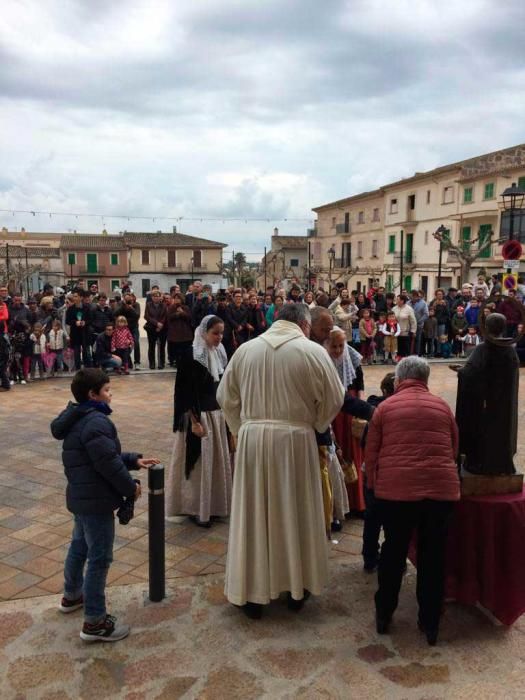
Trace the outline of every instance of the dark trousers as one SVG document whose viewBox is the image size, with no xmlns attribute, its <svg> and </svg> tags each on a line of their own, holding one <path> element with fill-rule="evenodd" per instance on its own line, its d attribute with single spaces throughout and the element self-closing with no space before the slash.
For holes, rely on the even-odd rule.
<svg viewBox="0 0 525 700">
<path fill-rule="evenodd" d="M 410 355 L 411 345 L 411 340 L 410 336 L 403 336 L 399 335 L 397 339 L 398 343 L 398 355 L 401 357 L 406 357 Z"/>
<path fill-rule="evenodd" d="M 80 371 L 83 361 L 84 367 L 92 367 L 92 353 L 90 344 L 86 340 L 81 342 L 75 342 L 73 346 L 75 362 L 75 369 Z"/>
<path fill-rule="evenodd" d="M 378 564 L 380 551 L 379 540 L 381 528 L 382 525 L 379 510 L 373 489 L 366 488 L 366 483 L 364 489 L 365 507 L 363 534 L 363 544 L 362 553 L 365 567 L 373 569 Z"/>
<path fill-rule="evenodd" d="M 192 358 L 192 341 L 182 341 L 178 342 L 168 341 L 168 359 L 170 364 L 175 364 L 179 367 L 184 365 L 185 361 Z"/>
<path fill-rule="evenodd" d="M 133 356 L 135 364 L 140 364 L 141 360 L 140 337 L 140 332 L 138 327 L 131 331 L 133 336 L 134 341 Z"/>
<path fill-rule="evenodd" d="M 129 368 L 130 360 L 130 348 L 120 348 L 115 350 L 115 354 L 122 360 L 122 366 L 125 370 Z"/>
<path fill-rule="evenodd" d="M 150 368 L 155 368 L 156 362 L 156 348 L 158 343 L 159 349 L 159 367 L 164 367 L 165 363 L 166 337 L 164 334 L 153 331 L 147 331 L 148 345 L 148 359 Z"/>
<path fill-rule="evenodd" d="M 8 375 L 8 363 L 5 359 L 0 362 L 0 386 L 5 389 L 10 389 L 10 383 Z"/>
<path fill-rule="evenodd" d="M 378 617 L 389 620 L 397 607 L 400 588 L 409 547 L 413 532 L 417 529 L 417 598 L 419 606 L 419 619 L 426 629 L 438 630 L 444 594 L 445 553 L 448 525 L 453 507 L 453 502 L 425 500 L 412 502 L 402 501 L 389 501 L 377 499 L 379 514 L 382 520 L 385 538 L 381 550 L 378 573 L 379 586 L 375 599 Z"/>
</svg>

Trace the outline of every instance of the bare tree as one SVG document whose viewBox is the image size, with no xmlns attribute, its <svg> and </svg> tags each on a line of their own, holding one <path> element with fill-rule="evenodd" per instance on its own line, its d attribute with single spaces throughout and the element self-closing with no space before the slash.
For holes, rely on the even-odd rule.
<svg viewBox="0 0 525 700">
<path fill-rule="evenodd" d="M 0 283 L 6 286 L 12 291 L 23 291 L 28 280 L 36 273 L 42 270 L 42 264 L 35 264 L 27 265 L 18 258 L 15 258 L 9 261 L 9 271 L 4 260 L 0 265 Z"/>
<path fill-rule="evenodd" d="M 442 248 L 456 258 L 460 266 L 461 272 L 460 276 L 462 284 L 469 281 L 470 273 L 473 263 L 481 257 L 487 250 L 490 251 L 493 244 L 501 244 L 507 239 L 503 238 L 496 238 L 492 228 L 482 238 L 479 234 L 476 239 L 462 241 L 457 245 L 450 240 L 448 232 L 439 230 L 433 233 L 433 237 L 442 244 Z"/>
</svg>

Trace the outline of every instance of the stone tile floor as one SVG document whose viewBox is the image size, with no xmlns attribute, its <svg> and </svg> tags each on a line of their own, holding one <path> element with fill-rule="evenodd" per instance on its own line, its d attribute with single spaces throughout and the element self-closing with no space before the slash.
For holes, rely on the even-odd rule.
<svg viewBox="0 0 525 700">
<path fill-rule="evenodd" d="M 167 576 L 171 594 L 165 604 L 144 606 L 143 596 L 147 588 L 147 517 L 145 497 L 130 526 L 118 526 L 114 561 L 110 574 L 110 597 L 115 613 L 124 612 L 134 625 L 134 636 L 110 649 L 85 648 L 78 639 L 79 618 L 65 620 L 54 611 L 62 583 L 62 564 L 71 529 L 71 518 L 64 506 L 64 480 L 60 459 L 60 444 L 50 437 L 49 422 L 70 398 L 67 379 L 39 381 L 0 395 L 1 454 L 0 459 L 0 601 L 0 647 L 0 663 L 8 671 L 0 685 L 1 698 L 76 698 L 93 694 L 137 700 L 144 698 L 198 697 L 203 698 L 258 697 L 478 697 L 525 697 L 520 685 L 524 669 L 524 621 L 520 621 L 509 631 L 494 626 L 476 611 L 450 607 L 444 627 L 442 646 L 430 651 L 414 631 L 415 601 L 413 593 L 403 593 L 398 623 L 391 638 L 376 638 L 372 622 L 372 594 L 376 582 L 360 573 L 360 522 L 348 521 L 331 552 L 333 577 L 330 590 L 296 617 L 274 605 L 267 620 L 259 625 L 246 621 L 224 603 L 221 591 L 227 540 L 227 523 L 215 523 L 211 530 L 201 530 L 189 523 L 167 524 L 166 541 Z M 159 372 L 114 378 L 114 418 L 125 449 L 137 449 L 168 462 L 172 439 L 171 429 L 173 373 Z M 455 375 L 443 364 L 433 364 L 430 387 L 453 405 L 455 401 Z M 365 367 L 367 393 L 376 393 L 387 367 Z M 518 462 L 523 470 L 525 431 L 520 430 Z M 522 372 L 520 419 L 523 415 L 525 386 Z M 408 588 L 413 588 L 413 576 L 407 577 Z"/>
</svg>

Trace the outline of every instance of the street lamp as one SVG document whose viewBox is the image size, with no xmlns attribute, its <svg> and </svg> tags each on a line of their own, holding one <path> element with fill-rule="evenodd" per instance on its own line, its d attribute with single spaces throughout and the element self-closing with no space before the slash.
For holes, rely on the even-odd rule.
<svg viewBox="0 0 525 700">
<path fill-rule="evenodd" d="M 193 284 L 194 278 L 194 258 L 192 255 L 191 260 L 191 280 Z"/>
<path fill-rule="evenodd" d="M 332 271 L 334 266 L 335 254 L 335 249 L 333 244 L 328 250 L 329 262 L 329 281 L 331 286 L 332 278 Z"/>
<path fill-rule="evenodd" d="M 521 210 L 524 208 L 525 196 L 525 190 L 513 183 L 512 183 L 511 187 L 506 188 L 500 196 L 501 198 L 501 206 L 503 210 L 509 212 L 509 240 L 514 240 L 514 219 L 516 210 Z"/>
<path fill-rule="evenodd" d="M 439 251 L 438 270 L 438 274 L 437 287 L 439 288 L 441 287 L 442 265 L 443 241 L 443 237 L 447 231 L 446 227 L 442 223 L 436 231 L 435 234 L 439 241 Z"/>
</svg>

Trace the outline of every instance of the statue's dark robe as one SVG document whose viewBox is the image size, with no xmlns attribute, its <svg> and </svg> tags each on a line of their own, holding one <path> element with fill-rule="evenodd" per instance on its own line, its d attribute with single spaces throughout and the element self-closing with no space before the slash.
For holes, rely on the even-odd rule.
<svg viewBox="0 0 525 700">
<path fill-rule="evenodd" d="M 459 429 L 459 451 L 466 456 L 465 467 L 470 473 L 486 475 L 515 473 L 513 458 L 517 450 L 519 362 L 515 349 L 511 346 L 501 347 L 489 342 L 484 342 L 476 348 L 463 368 L 458 370 L 458 387 L 456 411 L 456 419 Z"/>
</svg>

